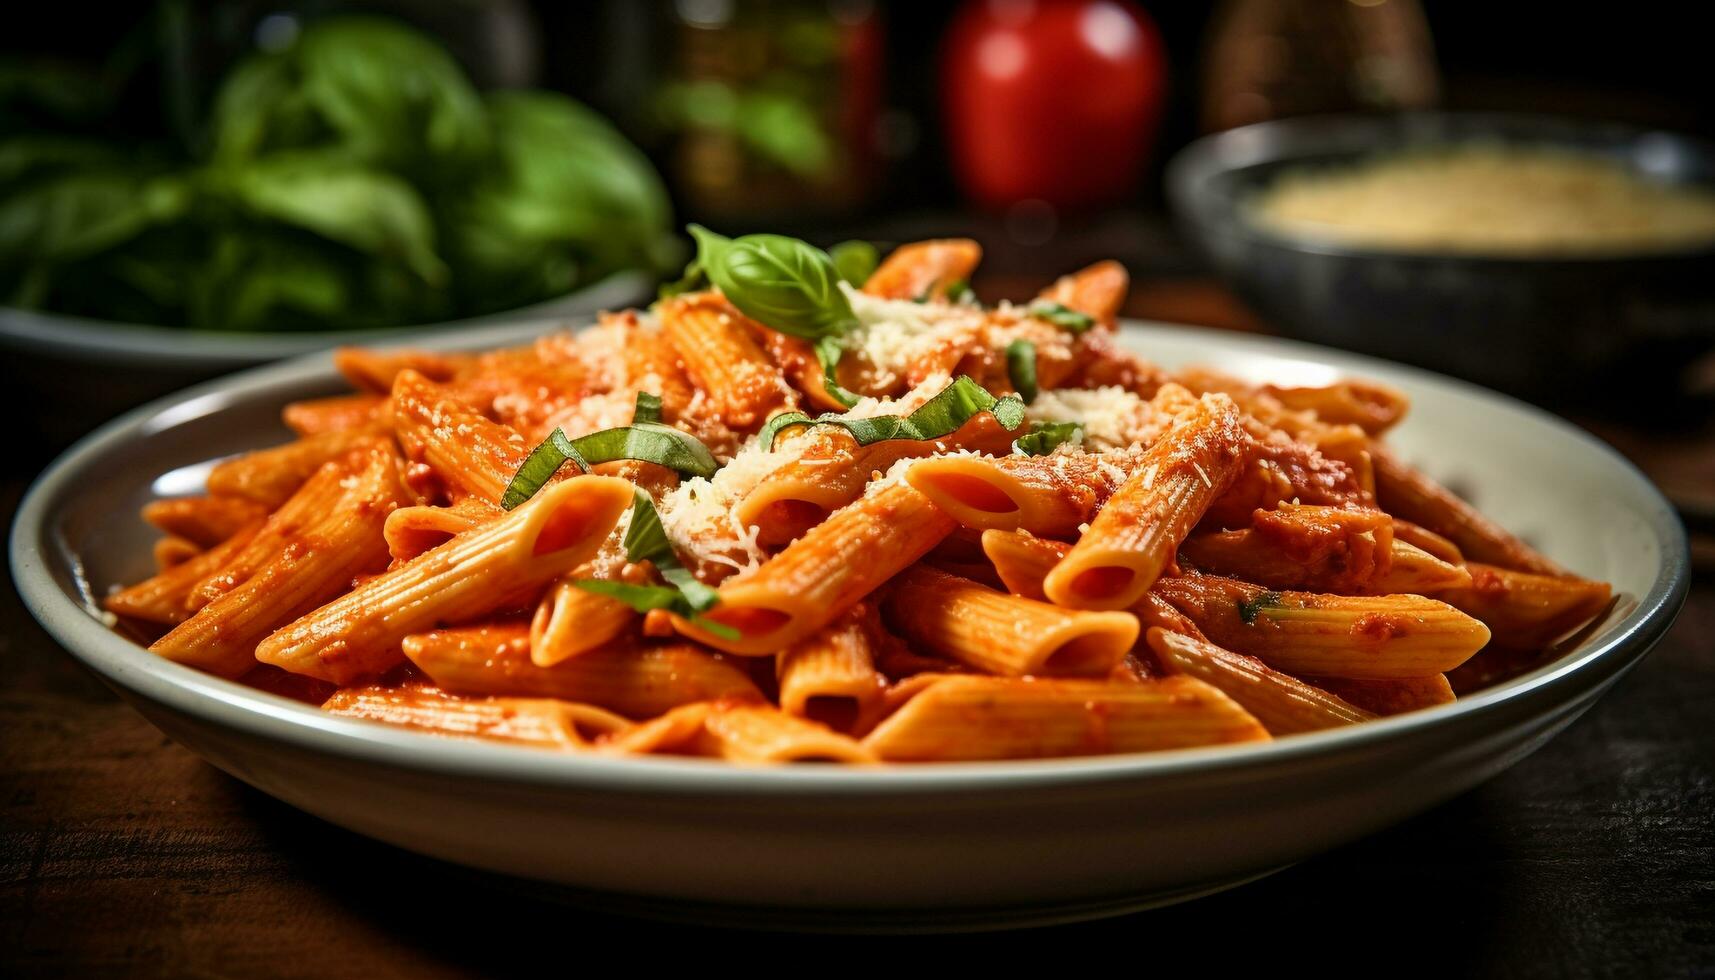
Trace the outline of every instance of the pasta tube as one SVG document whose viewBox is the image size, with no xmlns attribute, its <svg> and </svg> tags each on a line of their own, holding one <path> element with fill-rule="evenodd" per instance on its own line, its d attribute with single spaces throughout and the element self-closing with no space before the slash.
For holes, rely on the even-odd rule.
<svg viewBox="0 0 1715 980">
<path fill-rule="evenodd" d="M 1382 679 L 1421 677 L 1453 669 L 1483 647 L 1489 640 L 1489 628 L 1442 601 L 1409 595 L 1357 598 L 1297 592 L 1272 592 L 1259 586 L 1211 576 L 1161 579 L 1155 590 L 1192 619 L 1209 639 L 1221 647 L 1255 656 L 1276 669 L 1297 675 Z"/>
<path fill-rule="evenodd" d="M 1181 415 L 1164 437 L 1149 448 L 1134 471 L 1108 501 L 1084 535 L 1044 581 L 1044 592 L 1057 605 L 1088 609 L 1123 609 L 1137 602 L 1173 558 L 1176 549 L 1214 499 L 1230 484 L 1239 469 L 1242 433 L 1238 425 L 1238 411 L 1229 397 L 1205 395 L 1194 408 Z"/>
<path fill-rule="evenodd" d="M 444 623 L 468 622 L 499 609 L 513 608 L 530 599 L 549 582 L 591 557 L 635 498 L 631 484 L 611 477 L 583 476 L 546 487 L 531 500 L 494 521 L 479 526 L 365 583 L 276 632 L 257 648 L 257 659 L 291 671 L 340 683 L 382 672 L 400 662 L 399 643 L 407 636 Z"/>
<path fill-rule="evenodd" d="M 1121 663 L 1138 638 L 1138 619 L 1126 612 L 1069 611 L 1042 602 L 1000 592 L 919 564 L 899 575 L 882 608 L 889 622 L 904 638 L 919 647 L 991 673 L 1007 676 L 1060 675 L 1105 676 Z"/>
<path fill-rule="evenodd" d="M 403 653 L 440 687 L 459 694 L 555 698 L 592 704 L 631 718 L 650 718 L 686 704 L 724 698 L 759 699 L 761 694 L 745 672 L 736 665 L 693 644 L 682 642 L 640 646 L 611 646 L 573 657 L 549 667 L 538 667 L 530 658 L 528 627 L 522 623 L 499 623 L 416 633 L 403 640 Z"/>
<path fill-rule="evenodd" d="M 1269 739 L 1267 731 L 1255 718 L 1218 689 L 1186 675 L 1157 680 L 1116 682 L 1064 679 L 1029 679 L 965 675 L 936 678 L 866 736 L 862 744 L 883 761 L 953 761 L 1102 754 L 1178 748 Z"/>
</svg>

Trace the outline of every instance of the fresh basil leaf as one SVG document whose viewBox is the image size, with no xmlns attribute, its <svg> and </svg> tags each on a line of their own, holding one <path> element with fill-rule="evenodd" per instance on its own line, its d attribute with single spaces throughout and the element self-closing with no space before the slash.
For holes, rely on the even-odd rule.
<svg viewBox="0 0 1715 980">
<path fill-rule="evenodd" d="M 1036 375 L 1036 346 L 1030 341 L 1022 338 L 1013 341 L 1008 345 L 1005 351 L 1009 377 L 1014 388 L 1026 405 L 1033 403 L 1038 393 L 1038 387 Z"/>
<path fill-rule="evenodd" d="M 958 304 L 974 302 L 976 297 L 967 280 L 961 278 L 948 283 L 943 291 L 944 296 L 948 302 Z"/>
<path fill-rule="evenodd" d="M 1046 423 L 1039 423 L 1032 424 L 1030 432 L 1016 440 L 1013 444 L 1014 451 L 1030 456 L 1041 456 L 1050 454 L 1057 447 L 1066 443 L 1081 442 L 1084 432 L 1082 424 L 1074 422 Z"/>
<path fill-rule="evenodd" d="M 1044 320 L 1075 334 L 1082 333 L 1096 326 L 1096 320 L 1091 316 L 1054 301 L 1040 300 L 1030 305 L 1027 309 L 1028 314 L 1035 318 Z"/>
<path fill-rule="evenodd" d="M 863 240 L 847 240 L 839 243 L 830 248 L 828 253 L 837 273 L 841 279 L 855 288 L 861 288 L 879 266 L 880 258 L 878 249 L 873 243 Z"/>
<path fill-rule="evenodd" d="M 626 459 L 656 463 L 688 476 L 711 477 L 719 466 L 705 445 L 689 434 L 658 422 L 646 421 L 599 431 L 573 439 L 557 428 L 530 454 L 509 483 L 501 501 L 502 510 L 510 510 L 532 497 L 566 461 L 572 461 L 585 471 L 592 465 Z"/>
<path fill-rule="evenodd" d="M 775 437 L 787 426 L 806 424 L 833 424 L 848 429 L 860 446 L 893 439 L 929 441 L 950 435 L 979 413 L 988 411 L 1005 430 L 1016 429 L 1024 423 L 1024 404 L 1018 397 L 1009 395 L 998 399 L 970 377 L 962 375 L 908 416 L 883 416 L 865 419 L 848 419 L 837 413 L 828 413 L 813 419 L 802 413 L 784 413 L 769 420 L 758 435 L 762 445 L 771 448 Z"/>
<path fill-rule="evenodd" d="M 824 374 L 823 383 L 825 391 L 838 403 L 848 408 L 856 404 L 860 396 L 843 387 L 839 382 L 837 375 L 837 369 L 845 351 L 838 336 L 830 335 L 815 342 L 814 351 Z"/>
<path fill-rule="evenodd" d="M 662 418 L 662 401 L 659 396 L 649 393 L 638 391 L 636 396 L 633 419 L 633 424 L 642 423 L 660 423 Z"/>
<path fill-rule="evenodd" d="M 218 187 L 230 191 L 242 206 L 258 216 L 296 226 L 369 254 L 401 261 L 425 283 L 440 285 L 448 282 L 448 269 L 436 251 L 434 219 L 420 194 L 404 179 L 323 153 L 280 153 L 213 173 L 208 179 Z"/>
<path fill-rule="evenodd" d="M 858 325 L 854 312 L 839 285 L 833 262 L 826 253 L 799 240 L 779 235 L 753 234 L 731 240 L 693 224 L 688 228 L 698 244 L 698 263 L 730 303 L 751 319 L 778 332 L 813 340 L 844 333 Z"/>
</svg>

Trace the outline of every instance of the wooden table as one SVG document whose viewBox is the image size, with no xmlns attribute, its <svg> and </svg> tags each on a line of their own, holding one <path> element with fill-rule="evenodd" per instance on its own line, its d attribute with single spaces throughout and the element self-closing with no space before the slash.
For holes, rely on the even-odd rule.
<svg viewBox="0 0 1715 980">
<path fill-rule="evenodd" d="M 282 805 L 209 767 L 153 729 L 57 647 L 26 614 L 10 588 L 0 591 L 0 975 L 463 977 L 545 968 L 570 974 L 588 970 L 591 955 L 648 970 L 670 960 L 820 972 L 824 961 L 788 955 L 825 952 L 890 970 L 917 952 L 1053 949 L 1076 969 L 1151 971 L 1193 955 L 1217 970 L 1253 961 L 1278 969 L 1548 976 L 1687 976 L 1715 972 L 1715 575 L 1701 571 L 1681 619 L 1656 652 L 1581 721 L 1513 770 L 1425 815 L 1241 889 L 1178 907 L 1103 922 L 1011 934 L 932 938 L 873 938 L 838 948 L 826 939 L 738 933 L 612 918 L 575 906 L 553 889 L 458 869 L 360 838 Z M 1156 291 L 1185 319 L 1244 317 L 1217 297 L 1192 287 Z M 28 473 L 0 476 L 0 512 L 9 520 Z"/>
</svg>

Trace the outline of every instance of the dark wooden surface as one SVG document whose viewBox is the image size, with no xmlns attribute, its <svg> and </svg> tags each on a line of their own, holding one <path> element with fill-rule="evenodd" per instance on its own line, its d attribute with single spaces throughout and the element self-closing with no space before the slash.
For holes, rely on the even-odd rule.
<svg viewBox="0 0 1715 980">
<path fill-rule="evenodd" d="M 9 587 L 0 595 L 0 975 L 464 977 L 553 969 L 571 974 L 603 962 L 644 970 L 670 960 L 819 972 L 827 961 L 790 955 L 831 951 L 849 963 L 891 968 L 905 955 L 953 950 L 969 955 L 1053 949 L 1074 969 L 1155 971 L 1181 957 L 1200 956 L 1211 971 L 1253 961 L 1275 970 L 1505 976 L 1715 976 L 1715 576 L 1704 570 L 1678 623 L 1653 655 L 1575 726 L 1511 771 L 1427 814 L 1244 888 L 1173 908 L 1085 925 L 980 936 L 868 938 L 849 948 L 830 941 L 657 924 L 594 914 L 548 888 L 469 872 L 370 842 L 287 807 L 214 770 L 162 736 L 65 654 L 30 619 Z M 1190 284 L 1151 292 L 1181 316 L 1241 328 L 1252 324 L 1217 295 Z M 7 525 L 28 473 L 0 476 L 0 512 Z"/>
</svg>

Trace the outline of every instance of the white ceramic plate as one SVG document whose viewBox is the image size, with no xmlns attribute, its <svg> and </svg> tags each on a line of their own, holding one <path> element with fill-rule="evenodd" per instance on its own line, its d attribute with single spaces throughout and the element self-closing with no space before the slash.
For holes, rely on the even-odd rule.
<svg viewBox="0 0 1715 980">
<path fill-rule="evenodd" d="M 966 928 L 1081 919 L 1175 901 L 1239 883 L 1376 830 L 1464 791 L 1526 756 L 1585 710 L 1668 629 L 1687 591 L 1687 549 L 1680 523 L 1658 492 L 1614 451 L 1573 427 L 1507 398 L 1422 372 L 1288 341 L 1128 323 L 1126 341 L 1162 364 L 1209 363 L 1253 378 L 1312 385 L 1346 373 L 1373 377 L 1408 391 L 1415 409 L 1393 439 L 1407 458 L 1469 493 L 1484 510 L 1578 572 L 1613 583 L 1622 601 L 1575 649 L 1535 672 L 1437 709 L 1258 745 L 1082 759 L 859 769 L 812 767 L 745 769 L 694 759 L 602 759 L 459 741 L 334 716 L 155 658 L 102 625 L 91 598 L 149 573 L 151 532 L 135 514 L 152 497 L 196 492 L 208 459 L 286 439 L 277 411 L 284 402 L 343 390 L 325 354 L 234 375 L 136 410 L 87 437 L 43 474 L 23 502 L 11 540 L 11 564 L 19 590 L 42 625 L 165 732 L 225 771 L 297 807 L 364 834 L 449 861 L 569 885 L 612 909 L 789 926 L 882 929 Z M 442 348 L 506 342 L 490 333 L 440 337 Z M 540 327 L 514 326 L 507 331 L 518 341 Z"/>
</svg>

